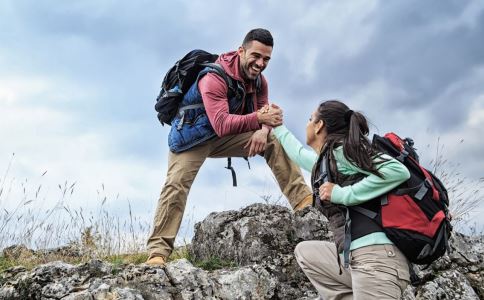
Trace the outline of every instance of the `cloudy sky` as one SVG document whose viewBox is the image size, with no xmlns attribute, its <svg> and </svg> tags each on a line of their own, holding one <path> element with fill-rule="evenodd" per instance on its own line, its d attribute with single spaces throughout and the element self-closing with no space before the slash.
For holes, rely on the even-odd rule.
<svg viewBox="0 0 484 300">
<path fill-rule="evenodd" d="M 217 54 L 237 49 L 248 29 L 266 27 L 273 33 L 275 44 L 271 62 L 265 73 L 270 85 L 270 100 L 284 108 L 286 125 L 303 141 L 307 118 L 322 99 L 342 99 L 355 110 L 362 110 L 373 124 L 372 132 L 382 134 L 390 130 L 413 138 L 425 163 L 442 154 L 448 167 L 468 181 L 478 182 L 484 175 L 484 1 L 246 1 L 121 1 L 105 0 L 63 1 L 2 0 L 0 6 L 0 173 L 4 175 L 0 185 L 26 186 L 27 193 L 42 185 L 42 207 L 54 206 L 59 197 L 58 185 L 76 183 L 76 190 L 68 200 L 70 206 L 95 210 L 104 195 L 113 214 L 126 218 L 129 200 L 135 215 L 150 224 L 167 167 L 167 136 L 169 128 L 158 123 L 153 107 L 164 72 L 190 49 L 200 48 Z M 199 174 L 190 194 L 181 235 L 190 238 L 192 225 L 211 212 L 239 208 L 269 196 L 276 200 L 281 193 L 262 158 L 251 159 L 251 171 L 242 159 L 234 161 L 240 186 L 233 189 L 229 172 L 223 168 L 227 160 L 208 159 Z M 20 198 L 3 194 L 0 207 L 7 209 L 16 205 Z"/>
</svg>

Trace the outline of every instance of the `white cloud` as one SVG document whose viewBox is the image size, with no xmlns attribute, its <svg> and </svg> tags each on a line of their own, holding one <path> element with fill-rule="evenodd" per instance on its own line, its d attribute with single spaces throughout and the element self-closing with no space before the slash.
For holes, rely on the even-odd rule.
<svg viewBox="0 0 484 300">
<path fill-rule="evenodd" d="M 0 152 L 4 161 L 8 161 L 9 153 L 16 153 L 10 176 L 19 179 L 25 178 L 32 180 L 44 172 L 49 171 L 42 179 L 44 186 L 54 188 L 65 181 L 78 183 L 76 197 L 81 205 L 94 206 L 98 204 L 88 201 L 95 198 L 96 191 L 102 184 L 111 189 L 113 194 L 119 193 L 122 197 L 146 201 L 143 205 L 149 205 L 148 199 L 153 196 L 148 186 L 153 185 L 159 180 L 159 171 L 146 164 L 141 163 L 129 157 L 119 157 L 111 155 L 118 152 L 119 140 L 124 133 L 137 127 L 135 123 L 124 122 L 115 126 L 116 130 L 104 126 L 84 128 L 78 125 L 83 121 L 81 115 L 57 107 L 64 99 L 59 94 L 57 82 L 39 78 L 2 81 L 0 92 L 0 109 L 3 115 L 0 121 L 0 135 L 3 141 L 0 145 Z M 51 204 L 56 201 L 54 196 L 50 195 L 43 204 Z M 72 94 L 82 98 L 86 94 L 71 89 Z M 48 101 L 57 97 L 57 101 Z M 31 102 L 37 100 L 36 104 Z"/>
<path fill-rule="evenodd" d="M 51 82 L 42 78 L 25 78 L 8 76 L 0 77 L 0 100 L 2 105 L 11 105 L 15 102 L 26 100 L 33 97 L 43 93 L 52 88 Z"/>
<path fill-rule="evenodd" d="M 468 126 L 474 128 L 483 128 L 484 126 L 484 94 L 477 96 L 475 100 L 476 101 L 473 101 L 472 105 L 469 111 L 470 113 L 467 123 Z"/>
</svg>

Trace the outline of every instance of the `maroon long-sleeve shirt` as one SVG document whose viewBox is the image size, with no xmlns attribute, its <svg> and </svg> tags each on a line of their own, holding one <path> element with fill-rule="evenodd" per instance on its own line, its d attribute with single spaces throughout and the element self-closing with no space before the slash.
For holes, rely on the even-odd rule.
<svg viewBox="0 0 484 300">
<path fill-rule="evenodd" d="M 268 103 L 268 85 L 265 77 L 261 74 L 261 88 L 259 93 L 256 93 L 255 81 L 246 82 L 242 77 L 240 73 L 239 62 L 239 57 L 236 51 L 220 55 L 216 62 L 222 66 L 227 74 L 234 79 L 243 83 L 246 91 L 246 97 L 252 94 L 255 111 L 253 113 L 242 115 L 243 107 L 235 114 L 230 114 L 227 96 L 228 88 L 224 80 L 220 76 L 213 73 L 208 73 L 199 80 L 198 87 L 201 94 L 207 115 L 215 132 L 219 137 L 252 131 L 262 128 L 258 122 L 256 111 Z"/>
</svg>

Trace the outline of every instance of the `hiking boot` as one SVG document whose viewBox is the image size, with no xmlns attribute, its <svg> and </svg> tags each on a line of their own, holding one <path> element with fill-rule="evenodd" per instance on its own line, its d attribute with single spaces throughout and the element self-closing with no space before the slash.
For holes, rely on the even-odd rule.
<svg viewBox="0 0 484 300">
<path fill-rule="evenodd" d="M 156 256 L 156 257 L 149 258 L 145 263 L 151 266 L 157 266 L 161 267 L 165 266 L 166 262 L 166 259 L 164 257 L 160 256 Z"/>
<path fill-rule="evenodd" d="M 306 197 L 295 206 L 293 210 L 295 211 L 302 210 L 304 208 L 308 206 L 312 206 L 313 202 L 313 196 L 314 195 L 310 194 Z"/>
</svg>

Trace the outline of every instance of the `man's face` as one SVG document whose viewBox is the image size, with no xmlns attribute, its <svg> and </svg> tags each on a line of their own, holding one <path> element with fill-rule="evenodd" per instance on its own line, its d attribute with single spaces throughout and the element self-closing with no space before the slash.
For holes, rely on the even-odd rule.
<svg viewBox="0 0 484 300">
<path fill-rule="evenodd" d="M 238 52 L 240 59 L 240 66 L 244 79 L 254 80 L 267 66 L 271 57 L 272 47 L 257 41 L 252 41 L 244 48 L 243 46 L 239 47 Z"/>
</svg>

